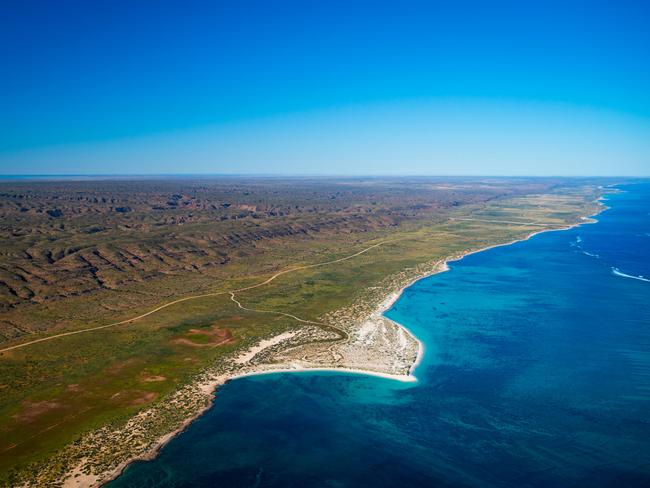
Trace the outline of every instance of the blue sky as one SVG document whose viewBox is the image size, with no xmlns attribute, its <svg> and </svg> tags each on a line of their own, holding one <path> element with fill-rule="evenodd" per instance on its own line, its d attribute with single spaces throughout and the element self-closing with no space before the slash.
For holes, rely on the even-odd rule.
<svg viewBox="0 0 650 488">
<path fill-rule="evenodd" d="M 633 1 L 545 2 L 366 2 L 340 1 L 252 2 L 63 2 L 4 2 L 0 8 L 0 108 L 0 174 L 118 173 L 483 174 L 602 174 L 649 175 L 650 158 L 650 3 Z"/>
</svg>

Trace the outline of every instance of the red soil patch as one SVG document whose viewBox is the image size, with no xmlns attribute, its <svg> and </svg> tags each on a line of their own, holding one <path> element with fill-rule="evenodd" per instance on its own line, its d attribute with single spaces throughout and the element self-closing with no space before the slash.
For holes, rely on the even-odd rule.
<svg viewBox="0 0 650 488">
<path fill-rule="evenodd" d="M 27 423 L 32 422 L 42 415 L 57 409 L 61 407 L 61 404 L 55 401 L 48 401 L 34 402 L 27 400 L 22 403 L 23 407 L 22 411 L 13 416 L 17 421 Z"/>
<path fill-rule="evenodd" d="M 209 329 L 190 329 L 186 337 L 181 337 L 173 340 L 173 344 L 179 344 L 194 347 L 214 347 L 235 341 L 230 329 L 223 329 L 217 326 L 214 326 Z"/>
<path fill-rule="evenodd" d="M 136 406 L 151 402 L 157 398 L 158 394 L 154 392 L 140 392 L 140 395 L 133 399 L 130 403 L 130 405 Z"/>
</svg>

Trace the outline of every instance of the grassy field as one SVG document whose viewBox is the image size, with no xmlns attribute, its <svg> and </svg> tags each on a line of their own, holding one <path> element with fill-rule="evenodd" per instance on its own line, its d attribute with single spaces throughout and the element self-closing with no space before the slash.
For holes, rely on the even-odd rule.
<svg viewBox="0 0 650 488">
<path fill-rule="evenodd" d="M 315 322 L 328 312 L 350 305 L 363 290 L 380 283 L 387 276 L 421 263 L 516 239 L 541 229 L 575 223 L 580 216 L 594 211 L 595 186 L 571 185 L 536 194 L 508 196 L 484 202 L 449 206 L 432 218 L 424 214 L 383 227 L 325 233 L 291 235 L 256 244 L 255 252 L 249 252 L 225 266 L 194 272 L 175 272 L 137 281 L 126 281 L 118 287 L 7 309 L 4 317 L 33 331 L 29 339 L 95 326 L 133 317 L 168 301 L 193 294 L 226 291 L 258 283 L 284 268 L 335 260 L 381 242 L 380 246 L 352 259 L 326 266 L 290 272 L 263 286 L 237 293 L 237 298 L 247 307 L 286 312 Z M 6 484 L 19 473 L 33 469 L 82 434 L 108 424 L 120 424 L 145 407 L 163 401 L 166 396 L 188 382 L 201 370 L 269 335 L 301 326 L 285 316 L 242 311 L 226 294 L 186 300 L 132 323 L 50 340 L 0 354 L 0 480 Z M 27 338 L 19 337 L 0 346 L 20 343 Z"/>
</svg>

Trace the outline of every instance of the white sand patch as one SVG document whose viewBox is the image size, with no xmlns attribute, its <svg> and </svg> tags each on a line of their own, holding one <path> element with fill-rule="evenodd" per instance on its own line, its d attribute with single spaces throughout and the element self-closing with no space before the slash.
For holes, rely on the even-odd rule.
<svg viewBox="0 0 650 488">
<path fill-rule="evenodd" d="M 295 336 L 299 332 L 295 331 L 288 331 L 263 340 L 256 345 L 239 355 L 234 361 L 237 364 L 245 364 L 249 362 L 259 353 L 270 347 L 277 345 Z"/>
</svg>

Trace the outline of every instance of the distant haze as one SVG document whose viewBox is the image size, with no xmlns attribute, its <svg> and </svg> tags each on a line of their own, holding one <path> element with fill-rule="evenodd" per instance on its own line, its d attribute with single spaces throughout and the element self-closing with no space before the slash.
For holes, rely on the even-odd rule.
<svg viewBox="0 0 650 488">
<path fill-rule="evenodd" d="M 85 143 L 22 151 L 2 156 L 3 166 L 19 174 L 28 170 L 34 174 L 67 173 L 113 174 L 172 173 L 338 174 L 343 175 L 367 174 L 510 175 L 648 175 L 650 149 L 650 125 L 646 121 L 605 112 L 533 105 L 460 102 L 434 103 L 420 101 L 406 104 L 358 107 L 264 119 L 178 132 L 96 143 Z"/>
</svg>

